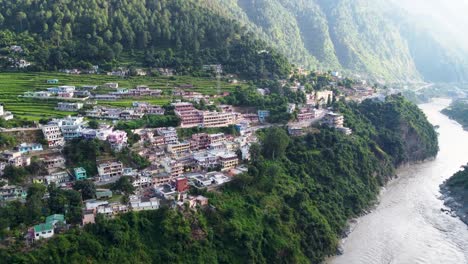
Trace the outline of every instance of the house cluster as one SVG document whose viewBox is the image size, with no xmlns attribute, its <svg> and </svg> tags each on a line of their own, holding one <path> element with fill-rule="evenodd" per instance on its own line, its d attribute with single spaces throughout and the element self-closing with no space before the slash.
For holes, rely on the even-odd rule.
<svg viewBox="0 0 468 264">
<path fill-rule="evenodd" d="M 151 89 L 147 86 L 143 85 L 138 85 L 135 89 L 119 88 L 118 87 L 114 88 L 117 91 L 110 92 L 107 94 L 97 94 L 93 96 L 94 99 L 99 100 L 106 100 L 117 99 L 133 97 L 147 97 L 149 96 L 154 97 L 158 97 L 162 95 L 162 90 L 156 89 Z"/>
<path fill-rule="evenodd" d="M 35 241 L 43 239 L 47 239 L 53 237 L 56 233 L 61 232 L 67 229 L 65 218 L 63 214 L 54 214 L 47 217 L 45 222 L 34 226 L 28 231 L 28 239 L 31 241 Z"/>
<path fill-rule="evenodd" d="M 97 139 L 109 142 L 114 150 L 119 151 L 127 145 L 127 134 L 125 131 L 115 130 L 108 126 L 102 126 L 98 129 L 94 129 L 87 127 L 83 117 L 75 117 L 69 116 L 67 117 L 58 119 L 54 119 L 46 125 L 42 126 L 42 131 L 49 148 L 59 148 L 64 146 L 66 140 L 71 140 L 76 138 Z"/>
<path fill-rule="evenodd" d="M 119 120 L 131 120 L 140 119 L 146 115 L 164 115 L 165 111 L 161 106 L 153 105 L 148 103 L 140 102 L 133 102 L 132 107 L 123 109 L 124 108 L 114 108 L 102 106 L 96 106 L 92 109 L 85 112 L 87 117 L 102 119 Z"/>
<path fill-rule="evenodd" d="M 46 99 L 54 98 L 58 99 L 67 100 L 84 100 L 88 99 L 91 95 L 89 91 L 84 88 L 78 89 L 74 86 L 66 85 L 61 86 L 51 87 L 45 90 L 41 91 L 28 91 L 23 94 L 23 97 L 29 98 Z M 49 84 L 54 84 L 58 83 L 58 79 L 51 79 L 46 81 Z"/>
</svg>

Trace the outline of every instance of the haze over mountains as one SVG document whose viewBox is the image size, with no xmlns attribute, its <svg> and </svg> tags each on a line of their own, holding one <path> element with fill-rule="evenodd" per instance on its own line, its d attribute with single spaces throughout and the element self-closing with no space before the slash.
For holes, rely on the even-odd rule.
<svg viewBox="0 0 468 264">
<path fill-rule="evenodd" d="M 423 80 L 437 82 L 455 82 L 467 80 L 468 75 L 468 66 L 466 46 L 467 40 L 462 38 L 463 26 L 468 23 L 460 10 L 468 10 L 466 4 L 459 0 L 453 0 L 449 3 L 432 0 L 428 1 L 416 1 L 394 0 L 390 3 L 378 0 L 229 0 L 204 0 L 199 3 L 216 11 L 221 14 L 238 20 L 243 24 L 255 31 L 260 32 L 260 36 L 284 53 L 297 64 L 310 66 L 323 69 L 341 68 L 354 73 L 367 74 L 377 79 L 391 81 L 412 81 Z"/>
</svg>

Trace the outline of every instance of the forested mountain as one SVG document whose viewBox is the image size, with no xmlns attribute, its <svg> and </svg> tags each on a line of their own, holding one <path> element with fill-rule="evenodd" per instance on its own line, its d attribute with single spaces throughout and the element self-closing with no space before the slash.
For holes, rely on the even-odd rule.
<svg viewBox="0 0 468 264">
<path fill-rule="evenodd" d="M 0 46 L 18 43 L 28 47 L 29 57 L 34 59 L 39 68 L 63 68 L 71 65 L 108 62 L 107 67 L 118 65 L 113 60 L 143 63 L 144 66 L 175 67 L 182 71 L 191 71 L 203 64 L 220 63 L 226 66 L 228 71 L 257 78 L 284 74 L 288 71 L 285 60 L 279 54 L 285 55 L 293 63 L 314 69 L 339 70 L 371 77 L 377 80 L 396 81 L 422 80 L 441 82 L 462 81 L 468 78 L 468 53 L 452 43 L 450 39 L 438 33 L 437 23 L 420 23 L 421 19 L 384 0 L 177 0 L 173 1 L 163 0 L 126 1 L 108 0 L 20 1 L 0 0 Z"/>
<path fill-rule="evenodd" d="M 289 73 L 290 67 L 286 59 L 253 36 L 249 34 L 236 22 L 216 14 L 189 1 L 179 0 L 146 1 L 136 0 L 121 1 L 115 0 L 54 0 L 20 1 L 0 0 L 0 47 L 4 47 L 4 52 L 8 52 L 9 45 L 21 45 L 25 50 L 26 55 L 35 62 L 37 69 L 52 69 L 72 67 L 106 62 L 111 64 L 116 59 L 126 59 L 131 62 L 143 62 L 145 66 L 158 67 L 174 67 L 179 71 L 190 71 L 204 64 L 222 64 L 227 72 L 241 74 L 248 78 L 267 78 L 275 76 L 283 77 Z"/>
<path fill-rule="evenodd" d="M 450 40 L 437 33 L 435 23 L 429 25 L 422 23 L 420 19 L 395 5 L 382 0 L 209 0 L 199 0 L 198 2 L 226 16 L 235 18 L 255 32 L 261 32 L 260 36 L 273 46 L 287 55 L 296 63 L 326 69 L 339 69 L 384 80 L 423 80 L 440 82 L 461 81 L 468 79 L 468 69 L 467 52 L 462 52 L 453 45 Z"/>
</svg>

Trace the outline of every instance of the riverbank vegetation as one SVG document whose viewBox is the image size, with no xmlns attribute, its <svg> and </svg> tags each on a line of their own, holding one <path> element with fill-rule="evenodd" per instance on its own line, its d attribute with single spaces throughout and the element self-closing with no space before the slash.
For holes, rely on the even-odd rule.
<svg viewBox="0 0 468 264">
<path fill-rule="evenodd" d="M 464 129 L 468 129 L 468 101 L 464 100 L 456 100 L 452 102 L 452 103 L 449 107 L 442 110 L 442 113 L 461 124 L 464 128 Z"/>
<path fill-rule="evenodd" d="M 461 170 L 456 173 L 444 183 L 441 187 L 442 191 L 445 197 L 445 205 L 451 208 L 460 219 L 468 225 L 468 164 L 461 168 Z"/>
<path fill-rule="evenodd" d="M 381 185 L 393 175 L 395 167 L 405 161 L 435 155 L 437 142 L 433 128 L 417 108 L 400 97 L 392 97 L 385 103 L 369 101 L 362 105 L 341 103 L 334 106 L 345 115 L 347 125 L 355 130 L 352 136 L 347 136 L 333 129 L 321 127 L 320 131 L 299 137 L 290 137 L 283 128 L 274 127 L 259 131 L 260 144 L 252 146 L 248 173 L 239 175 L 231 182 L 223 186 L 220 192 L 196 191 L 209 198 L 210 206 L 195 211 L 188 209 L 175 210 L 165 207 L 160 210 L 125 214 L 113 220 L 98 217 L 97 223 L 59 235 L 31 251 L 18 253 L 15 246 L 0 250 L 0 257 L 8 263 L 52 263 L 85 262 L 112 263 L 117 261 L 131 263 L 232 263 L 258 262 L 269 263 L 317 263 L 335 252 L 339 237 L 348 219 L 358 215 L 374 201 Z M 430 145 L 432 149 L 420 143 L 422 155 L 417 154 L 406 146 L 409 137 Z M 388 130 L 395 124 L 400 124 L 396 128 L 412 128 Z"/>
</svg>

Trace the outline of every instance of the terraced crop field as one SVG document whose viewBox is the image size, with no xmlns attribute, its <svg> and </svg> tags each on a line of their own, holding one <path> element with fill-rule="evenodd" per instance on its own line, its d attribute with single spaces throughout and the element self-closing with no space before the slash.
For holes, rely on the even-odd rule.
<svg viewBox="0 0 468 264">
<path fill-rule="evenodd" d="M 119 83 L 119 87 L 128 88 L 133 88 L 138 85 L 146 85 L 154 89 L 160 89 L 164 91 L 163 97 L 153 97 L 121 99 L 116 101 L 99 101 L 98 104 L 119 107 L 130 107 L 133 101 L 142 101 L 154 104 L 161 105 L 171 102 L 174 98 L 170 95 L 173 89 L 181 85 L 189 84 L 193 85 L 194 89 L 185 89 L 208 95 L 213 95 L 217 93 L 217 81 L 213 78 L 206 78 L 186 76 L 162 77 L 150 77 L 148 76 L 123 78 L 114 76 L 100 75 L 76 75 L 52 72 L 44 72 L 42 73 L 0 73 L 0 103 L 3 103 L 6 111 L 11 111 L 18 117 L 30 120 L 37 120 L 44 118 L 56 117 L 77 114 L 73 112 L 63 112 L 55 110 L 57 103 L 61 100 L 53 99 L 44 99 L 22 98 L 19 96 L 28 91 L 39 91 L 59 85 L 73 85 L 78 87 L 85 85 L 102 85 L 108 82 L 115 82 Z M 221 92 L 232 91 L 240 84 L 231 84 L 221 80 L 220 87 Z M 47 79 L 59 79 L 59 84 L 46 84 Z M 100 92 L 108 92 L 104 90 Z"/>
</svg>

